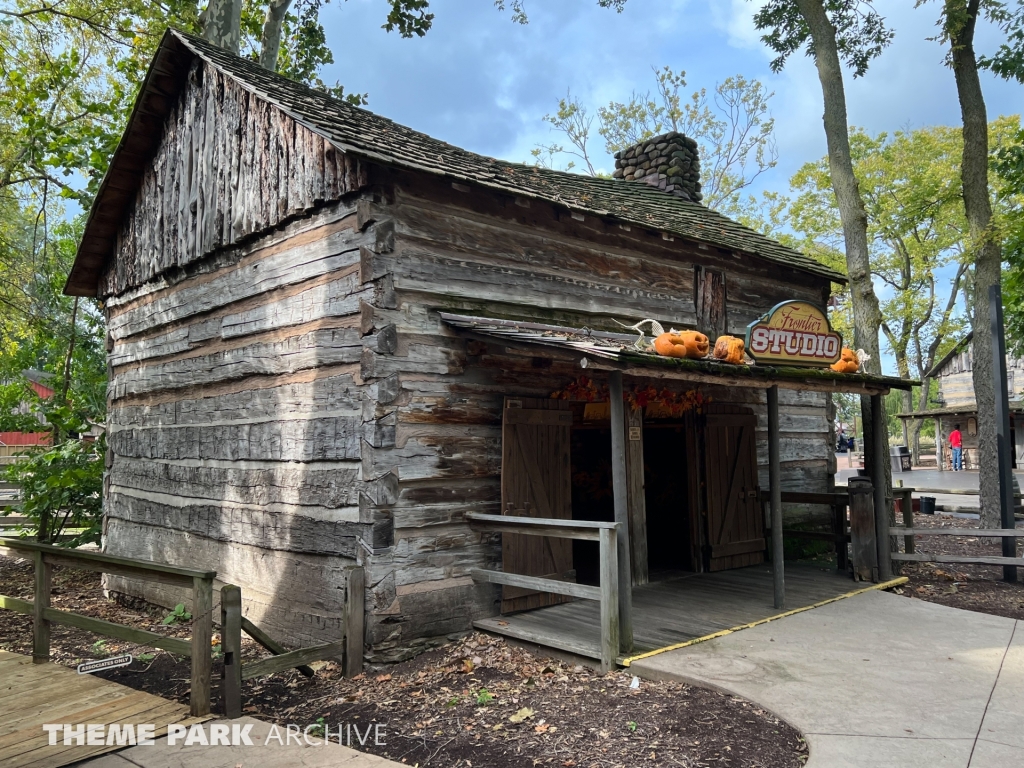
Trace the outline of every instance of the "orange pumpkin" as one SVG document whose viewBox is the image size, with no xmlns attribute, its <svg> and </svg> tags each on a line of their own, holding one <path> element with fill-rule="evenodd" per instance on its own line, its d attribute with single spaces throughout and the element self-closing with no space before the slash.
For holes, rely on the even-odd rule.
<svg viewBox="0 0 1024 768">
<path fill-rule="evenodd" d="M 830 366 L 831 370 L 843 373 L 854 373 L 858 371 L 860 366 L 860 361 L 857 352 L 851 349 L 843 347 L 841 351 L 840 360 Z"/>
<path fill-rule="evenodd" d="M 745 345 L 742 339 L 732 336 L 725 335 L 718 338 L 715 345 L 713 353 L 714 358 L 733 364 L 742 364 L 744 360 Z"/>
<path fill-rule="evenodd" d="M 707 356 L 710 344 L 707 335 L 694 331 L 684 331 L 680 332 L 669 332 L 659 335 L 654 342 L 655 350 L 659 355 L 686 358 L 702 358 Z"/>
</svg>

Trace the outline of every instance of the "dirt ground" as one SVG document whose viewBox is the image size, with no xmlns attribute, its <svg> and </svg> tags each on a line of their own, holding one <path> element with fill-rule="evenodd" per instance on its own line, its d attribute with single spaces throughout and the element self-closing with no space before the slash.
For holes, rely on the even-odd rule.
<svg viewBox="0 0 1024 768">
<path fill-rule="evenodd" d="M 662 766 L 752 768 L 789 768 L 806 762 L 806 746 L 797 731 L 760 707 L 740 698 L 682 684 L 636 681 L 626 670 L 601 676 L 589 668 L 535 655 L 488 635 L 474 634 L 396 666 L 370 671 L 353 680 L 343 679 L 336 663 L 320 663 L 312 680 L 293 671 L 244 683 L 244 712 L 280 724 L 314 725 L 313 735 L 325 724 L 333 735 L 341 725 L 356 748 L 421 768 L 520 768 L 524 766 L 639 768 Z M 188 702 L 189 660 L 71 628 L 52 627 L 52 660 L 72 667 L 82 660 L 130 652 L 137 658 L 130 667 L 99 673 L 123 685 Z M 52 606 L 179 637 L 188 637 L 188 624 L 163 625 L 167 611 L 142 604 L 124 605 L 104 599 L 97 575 L 56 568 L 54 573 Z M 28 654 L 32 651 L 30 617 L 0 610 L 0 649 Z M 28 563 L 0 557 L 0 594 L 31 599 L 32 569 Z M 243 655 L 251 659 L 265 654 L 255 644 L 247 643 Z M 219 679 L 220 663 L 215 659 L 214 680 Z M 370 725 L 380 725 L 368 739 Z"/>
<path fill-rule="evenodd" d="M 1003 582 L 1003 570 L 1000 566 L 932 563 L 903 563 L 903 573 L 910 581 L 896 592 L 912 598 L 925 600 L 953 607 L 1017 619 L 1024 619 L 1024 585 L 1019 580 L 1024 574 L 1024 568 L 1020 569 L 1017 583 Z M 979 527 L 979 520 L 936 515 L 914 514 L 915 528 L 963 528 L 966 536 L 915 536 L 916 552 L 933 554 L 1002 556 L 1001 539 L 970 537 L 970 529 Z"/>
</svg>

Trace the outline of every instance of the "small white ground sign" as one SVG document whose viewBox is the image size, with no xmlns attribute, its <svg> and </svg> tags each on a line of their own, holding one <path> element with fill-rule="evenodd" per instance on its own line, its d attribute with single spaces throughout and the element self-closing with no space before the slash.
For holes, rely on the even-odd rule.
<svg viewBox="0 0 1024 768">
<path fill-rule="evenodd" d="M 79 674 L 88 674 L 104 670 L 127 666 L 132 663 L 134 657 L 130 654 L 119 656 L 104 659 L 86 662 L 78 665 L 77 670 Z"/>
</svg>

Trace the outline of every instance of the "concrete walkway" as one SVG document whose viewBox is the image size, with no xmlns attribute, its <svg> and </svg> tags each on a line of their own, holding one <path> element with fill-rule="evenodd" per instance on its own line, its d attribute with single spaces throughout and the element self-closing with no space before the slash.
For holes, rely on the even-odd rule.
<svg viewBox="0 0 1024 768">
<path fill-rule="evenodd" d="M 809 768 L 1003 768 L 1024 765 L 1024 627 L 1014 620 L 956 609 L 882 592 L 870 592 L 711 641 L 634 662 L 629 669 L 643 678 L 678 680 L 712 687 L 748 698 L 778 714 L 806 734 L 810 750 Z"/>
<path fill-rule="evenodd" d="M 916 468 L 909 472 L 893 474 L 894 483 L 900 480 L 906 487 L 932 489 L 922 493 L 915 493 L 913 497 L 918 498 L 923 494 L 936 498 L 936 510 L 957 514 L 978 514 L 980 505 L 978 495 L 942 493 L 940 489 L 953 489 L 977 491 L 979 487 L 979 472 L 975 469 L 955 472 Z M 835 479 L 837 486 L 845 486 L 850 476 L 856 476 L 858 470 L 846 468 L 845 458 L 839 458 Z M 1015 470 L 1014 474 L 1020 488 L 1024 488 L 1024 470 Z"/>
<path fill-rule="evenodd" d="M 398 763 L 339 745 L 335 742 L 319 746 L 291 744 L 283 745 L 273 739 L 267 744 L 267 737 L 271 731 L 271 724 L 249 717 L 234 720 L 212 721 L 204 724 L 208 734 L 213 723 L 254 725 L 248 734 L 253 744 L 236 746 L 168 746 L 165 739 L 159 737 L 154 745 L 130 747 L 119 752 L 82 762 L 77 765 L 89 768 L 406 768 Z M 283 726 L 279 732 L 286 738 Z"/>
</svg>

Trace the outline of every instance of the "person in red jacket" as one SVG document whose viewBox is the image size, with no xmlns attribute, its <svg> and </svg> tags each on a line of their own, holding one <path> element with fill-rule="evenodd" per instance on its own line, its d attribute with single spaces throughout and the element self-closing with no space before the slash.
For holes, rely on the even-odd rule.
<svg viewBox="0 0 1024 768">
<path fill-rule="evenodd" d="M 949 436 L 949 441 L 952 451 L 952 455 L 953 471 L 960 471 L 962 468 L 962 438 L 960 430 L 960 425 L 956 424 Z"/>
</svg>

